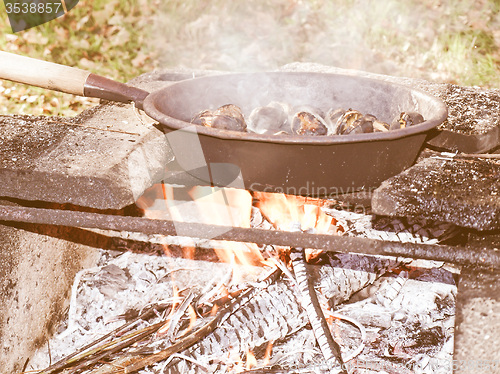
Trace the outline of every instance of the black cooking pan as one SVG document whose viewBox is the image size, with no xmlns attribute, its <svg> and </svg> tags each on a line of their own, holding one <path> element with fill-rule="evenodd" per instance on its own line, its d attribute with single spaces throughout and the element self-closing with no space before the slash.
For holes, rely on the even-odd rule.
<svg viewBox="0 0 500 374">
<path fill-rule="evenodd" d="M 334 195 L 377 186 L 385 179 L 399 173 L 414 163 L 429 131 L 444 121 L 448 111 L 442 101 L 421 91 L 382 81 L 366 78 L 334 74 L 281 72 L 228 74 L 184 80 L 151 93 L 78 69 L 0 52 L 0 78 L 7 79 L 74 94 L 123 102 L 133 102 L 150 116 L 162 124 L 173 147 L 183 154 L 178 160 L 181 165 L 196 165 L 187 167 L 189 173 L 201 179 L 201 183 L 214 183 L 220 185 L 230 185 L 239 174 L 246 189 L 306 195 Z M 329 136 L 291 136 L 265 135 L 224 130 L 192 125 L 189 120 L 197 113 L 206 109 L 213 109 L 228 103 L 238 105 L 246 117 L 256 106 L 264 106 L 273 101 L 281 101 L 293 106 L 306 105 L 313 106 L 326 112 L 329 108 L 351 108 L 374 115 L 380 120 L 389 123 L 402 112 L 419 112 L 426 119 L 423 123 L 403 129 L 381 133 Z M 189 160 L 191 147 L 201 146 L 205 160 Z M 193 147 L 193 157 L 197 157 Z"/>
</svg>

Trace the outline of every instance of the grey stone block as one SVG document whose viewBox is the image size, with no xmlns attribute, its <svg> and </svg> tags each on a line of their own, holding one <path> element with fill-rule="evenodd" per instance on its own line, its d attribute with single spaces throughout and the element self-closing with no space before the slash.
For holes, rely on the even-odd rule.
<svg viewBox="0 0 500 374">
<path fill-rule="evenodd" d="M 21 372 L 25 363 L 39 346 L 44 344 L 65 317 L 73 281 L 75 274 L 84 267 L 94 266 L 99 256 L 99 251 L 89 247 L 56 238 L 58 231 L 66 228 L 47 227 L 44 235 L 19 228 L 0 224 L 0 365 L 2 373 L 14 373 Z"/>
<path fill-rule="evenodd" d="M 392 216 L 420 216 L 435 220 L 454 223 L 459 226 L 482 230 L 491 230 L 500 229 L 500 185 L 498 181 L 500 177 L 500 164 L 490 160 L 458 159 L 427 158 L 402 173 L 383 182 L 379 188 L 374 191 L 372 202 L 373 211 L 377 214 Z"/>
</svg>

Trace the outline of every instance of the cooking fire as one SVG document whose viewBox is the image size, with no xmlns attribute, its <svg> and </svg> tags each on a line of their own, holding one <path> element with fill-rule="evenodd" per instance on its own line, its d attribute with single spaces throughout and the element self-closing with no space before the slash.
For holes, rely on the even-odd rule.
<svg viewBox="0 0 500 374">
<path fill-rule="evenodd" d="M 260 370 L 312 372 L 424 372 L 430 367 L 442 370 L 452 362 L 456 269 L 432 262 L 407 260 L 395 257 L 346 254 L 279 246 L 259 246 L 225 242 L 201 243 L 193 241 L 181 258 L 159 258 L 129 253 L 114 258 L 97 268 L 86 270 L 79 274 L 73 290 L 73 302 L 66 330 L 50 342 L 52 360 L 63 359 L 69 346 L 87 347 L 70 360 L 64 359 L 41 372 L 52 373 L 72 367 L 82 372 L 93 370 L 97 373 L 127 372 L 122 367 L 141 372 L 250 372 Z M 256 193 L 241 190 L 195 187 L 188 190 L 159 185 L 137 202 L 148 217 L 165 218 L 174 215 L 178 221 L 200 219 L 221 225 L 323 233 L 331 235 L 348 235 L 362 215 L 328 209 L 327 201 L 280 194 Z M 224 264 L 199 262 L 186 259 L 194 256 L 191 248 L 202 246 L 212 248 Z M 439 239 L 422 236 L 423 230 L 435 230 L 441 238 L 453 233 L 454 225 L 429 225 L 412 234 L 421 241 L 434 241 Z M 192 201 L 174 200 L 187 192 Z M 377 229 L 366 227 L 367 235 L 377 235 Z M 45 361 L 47 352 L 41 351 L 38 358 Z M 94 339 L 105 332 L 109 333 L 105 339 Z M 166 254 L 174 244 L 164 244 Z"/>
<path fill-rule="evenodd" d="M 10 274 L 2 284 L 4 297 L 0 337 L 12 372 L 63 373 L 376 373 L 439 373 L 464 372 L 480 358 L 494 373 L 497 325 L 500 210 L 499 196 L 498 124 L 465 134 L 455 131 L 461 120 L 457 108 L 471 106 L 480 117 L 484 100 L 476 108 L 470 90 L 387 77 L 367 77 L 331 68 L 316 71 L 306 64 L 301 71 L 213 75 L 201 72 L 179 76 L 174 72 L 153 72 L 125 85 L 85 72 L 56 68 L 79 77 L 72 92 L 124 103 L 106 102 L 74 119 L 15 116 L 0 116 L 1 233 L 4 237 L 0 273 Z M 491 99 L 490 112 L 500 113 L 493 91 L 483 93 Z M 335 194 L 315 194 L 309 187 Z"/>
</svg>

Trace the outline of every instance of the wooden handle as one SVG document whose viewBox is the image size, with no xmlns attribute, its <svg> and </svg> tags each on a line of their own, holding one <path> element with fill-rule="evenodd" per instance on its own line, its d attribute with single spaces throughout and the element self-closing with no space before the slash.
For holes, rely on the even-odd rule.
<svg viewBox="0 0 500 374">
<path fill-rule="evenodd" d="M 80 69 L 57 64 L 9 53 L 0 51 L 0 79 L 5 79 L 17 82 L 77 95 L 84 96 L 84 87 L 90 72 Z"/>
<path fill-rule="evenodd" d="M 89 72 L 84 70 L 48 62 L 14 54 L 0 51 L 0 78 L 31 85 L 81 96 L 94 97 L 112 101 L 127 102 L 133 101 L 138 108 L 142 109 L 144 99 L 148 96 L 148 92 Z"/>
</svg>

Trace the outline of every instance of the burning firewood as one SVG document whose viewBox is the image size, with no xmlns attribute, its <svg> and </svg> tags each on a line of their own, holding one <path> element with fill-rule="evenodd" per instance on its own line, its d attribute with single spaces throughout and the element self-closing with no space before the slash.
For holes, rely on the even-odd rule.
<svg viewBox="0 0 500 374">
<path fill-rule="evenodd" d="M 263 259 L 278 252 L 283 260 L 294 268 L 296 281 L 276 277 L 280 270 L 273 270 L 273 282 L 253 283 L 241 280 L 231 284 L 229 272 L 201 292 L 198 287 L 184 286 L 184 292 L 169 304 L 159 302 L 172 294 L 169 272 L 162 258 L 151 259 L 144 268 L 139 258 L 126 253 L 101 269 L 82 274 L 74 290 L 78 300 L 87 294 L 97 299 L 81 299 L 80 314 L 71 311 L 66 336 L 87 332 L 90 336 L 108 329 L 109 316 L 124 315 L 131 319 L 130 306 L 102 313 L 104 302 L 127 304 L 129 296 L 116 298 L 117 294 L 127 291 L 138 293 L 141 305 L 155 305 L 159 314 L 148 318 L 149 327 L 144 321 L 139 321 L 122 337 L 115 336 L 120 330 L 111 333 L 105 349 L 76 357 L 81 368 L 73 372 L 79 373 L 86 369 L 102 374 L 138 370 L 141 374 L 155 370 L 168 373 L 230 372 L 260 368 L 314 370 L 319 373 L 330 373 L 332 368 L 345 364 L 349 373 L 357 373 L 358 364 L 390 365 L 383 369 L 389 373 L 410 373 L 403 365 L 423 366 L 418 355 L 428 354 L 437 357 L 449 342 L 448 327 L 451 319 L 445 310 L 451 311 L 453 298 L 449 294 L 451 288 L 439 288 L 427 299 L 427 293 L 417 294 L 422 282 L 412 289 L 424 303 L 414 305 L 417 298 L 406 290 L 421 273 L 411 270 L 410 265 L 393 258 L 328 252 L 307 257 L 302 250 L 290 252 L 290 247 L 274 247 L 272 251 L 267 246 L 263 248 Z M 254 193 L 254 200 L 259 200 L 252 219 L 253 225 L 287 229 L 294 222 L 300 222 L 301 230 L 315 229 L 319 232 L 343 234 L 350 229 L 345 217 L 326 214 L 321 200 L 273 194 Z M 209 267 L 210 279 L 219 264 L 212 263 Z M 193 324 L 187 315 L 198 311 L 198 317 Z M 279 264 L 284 273 L 291 275 L 286 264 Z M 186 272 L 180 270 L 192 279 L 194 268 Z M 271 204 L 273 196 L 278 198 L 278 205 Z M 353 310 L 352 305 L 364 306 L 359 310 Z M 98 320 L 97 331 L 90 325 Z M 101 360 L 113 363 L 102 366 Z M 354 294 L 363 300 L 352 300 Z M 50 343 L 55 353 L 57 344 Z M 380 288 L 377 279 L 384 279 Z M 321 311 L 325 318 L 317 318 Z M 399 360 L 395 367 L 391 360 Z M 441 279 L 427 275 L 428 279 Z M 352 303 L 343 306 L 347 300 Z"/>
<path fill-rule="evenodd" d="M 66 367 L 71 367 L 74 373 L 84 368 L 88 369 L 102 360 L 112 358 L 112 365 L 99 368 L 94 373 L 115 373 L 117 367 L 124 367 L 128 370 L 134 371 L 157 363 L 166 359 L 177 352 L 183 351 L 194 344 L 202 340 L 214 349 L 227 349 L 228 335 L 239 320 L 235 312 L 253 298 L 255 293 L 261 292 L 275 281 L 280 273 L 279 269 L 273 269 L 259 284 L 259 288 L 249 285 L 233 294 L 234 298 L 226 299 L 226 303 L 219 303 L 220 307 L 214 317 L 204 318 L 205 322 L 191 333 L 182 335 L 171 343 L 162 348 L 164 340 L 173 337 L 173 329 L 192 297 L 188 296 L 179 308 L 181 313 L 172 313 L 165 333 L 161 334 L 161 330 L 165 325 L 165 321 L 157 322 L 150 326 L 131 333 L 108 343 L 96 348 L 92 348 L 105 340 L 113 339 L 117 335 L 133 325 L 150 313 L 151 309 L 141 315 L 132 321 L 93 343 L 84 347 L 81 351 L 66 358 L 39 373 L 47 374 L 54 373 Z M 143 347 L 128 349 L 126 357 L 113 358 L 117 352 L 145 339 L 156 333 L 162 340 L 155 339 L 156 343 L 145 350 Z M 212 334 L 208 340 L 204 339 L 222 324 L 227 318 L 231 319 L 230 329 L 225 332 L 222 326 L 217 334 Z M 247 326 L 251 321 L 246 318 L 248 312 L 242 315 L 241 328 L 253 330 L 260 326 Z M 288 334 L 290 321 L 283 319 L 285 325 L 281 327 L 274 322 L 269 325 L 273 328 L 284 329 Z M 192 350 L 191 357 L 196 354 L 196 346 Z M 262 303 L 253 306 L 262 309 Z M 292 304 L 280 306 L 288 309 Z M 303 325 L 303 321 L 299 318 L 299 324 Z M 260 338 L 268 339 L 259 333 Z M 271 294 L 267 297 L 277 298 Z M 258 314 L 257 310 L 253 310 L 254 314 Z"/>
<path fill-rule="evenodd" d="M 315 279 L 316 285 L 330 307 L 332 309 L 347 301 L 356 293 L 371 285 L 384 275 L 401 265 L 401 262 L 389 257 L 379 257 L 337 253 L 329 255 L 327 259 L 330 266 L 313 267 L 310 276 Z M 345 281 L 338 281 L 341 279 Z"/>
<path fill-rule="evenodd" d="M 328 373 L 327 368 L 319 364 L 321 356 L 315 347 L 315 340 L 311 340 L 311 330 L 307 329 L 308 319 L 299 302 L 298 288 L 292 283 L 284 279 L 267 286 L 256 288 L 250 284 L 243 283 L 227 288 L 227 293 L 216 293 L 211 296 L 208 310 L 218 305 L 213 317 L 200 318 L 193 330 L 182 337 L 187 321 L 182 322 L 181 332 L 175 342 L 162 348 L 146 340 L 134 349 L 141 359 L 149 358 L 152 367 L 165 368 L 165 372 L 199 373 L 204 371 L 203 367 L 222 372 L 226 369 L 236 368 L 248 350 L 254 351 L 259 366 L 263 364 L 263 352 L 272 340 L 274 343 L 269 364 L 277 368 L 287 368 L 300 362 L 303 368 L 313 368 L 321 373 Z M 435 287 L 436 293 L 422 292 L 418 299 L 411 295 L 422 285 L 416 282 L 412 292 L 405 288 L 415 280 L 397 277 L 386 277 L 385 285 L 366 299 L 342 307 L 340 303 L 335 304 L 334 300 L 346 300 L 387 271 L 397 270 L 398 262 L 393 260 L 359 255 L 337 254 L 317 259 L 322 265 L 309 266 L 308 277 L 313 280 L 322 307 L 330 305 L 330 310 L 341 307 L 335 313 L 340 312 L 349 316 L 363 325 L 390 330 L 383 344 L 400 345 L 401 350 L 410 352 L 414 348 L 410 346 L 415 339 L 426 339 L 435 333 L 436 340 L 441 336 L 431 323 L 442 324 L 445 309 L 451 311 L 450 299 L 437 283 Z M 375 349 L 374 340 L 378 336 L 371 332 L 367 336 L 361 361 L 369 365 L 370 360 L 391 359 L 384 356 L 384 351 Z M 341 341 L 342 354 L 346 359 L 353 356 L 344 349 L 358 344 L 362 341 L 351 332 L 336 332 L 338 323 L 333 323 L 332 329 Z M 431 316 L 429 327 L 422 330 L 422 324 L 404 309 L 413 303 L 412 298 L 423 306 L 419 314 Z M 100 301 L 103 297 L 95 281 L 85 275 L 77 290 L 80 296 L 92 290 Z M 409 322 L 407 326 L 423 332 L 414 334 L 407 339 L 402 328 L 405 321 Z M 439 279 L 443 282 L 450 282 L 451 278 L 436 278 L 428 271 L 420 275 L 421 279 Z M 131 273 L 132 279 L 138 279 L 146 275 L 143 270 L 139 273 Z M 433 352 L 431 347 L 424 346 L 414 352 Z M 85 306 L 95 302 L 100 311 L 99 302 L 80 300 Z M 176 352 L 183 354 L 167 362 L 168 357 Z M 138 262 L 138 254 L 126 262 L 133 264 Z M 166 323 L 163 319 L 147 337 Z M 112 352 L 114 361 L 125 353 Z M 355 367 L 355 360 L 346 362 L 347 367 Z M 87 313 L 90 320 L 95 319 L 89 309 Z M 220 315 L 221 319 L 216 323 L 211 321 Z M 373 352 L 377 352 L 377 356 L 368 353 L 368 347 Z M 402 369 L 398 371 L 385 371 L 404 373 L 409 372 Z M 400 309 L 400 314 L 387 311 Z M 436 307 L 433 299 L 440 303 L 440 308 Z M 126 363 L 124 358 L 114 364 Z M 448 335 L 444 334 L 441 339 L 448 340 Z M 370 274 L 363 273 L 365 266 Z M 157 342 L 169 342 L 163 338 Z M 331 315 L 327 308 L 325 316 Z M 97 373 L 107 373 L 110 371 L 97 371 Z M 434 309 L 436 314 L 427 314 Z M 287 352 L 292 354 L 287 361 Z M 90 335 L 97 333 L 89 330 Z"/>
</svg>

